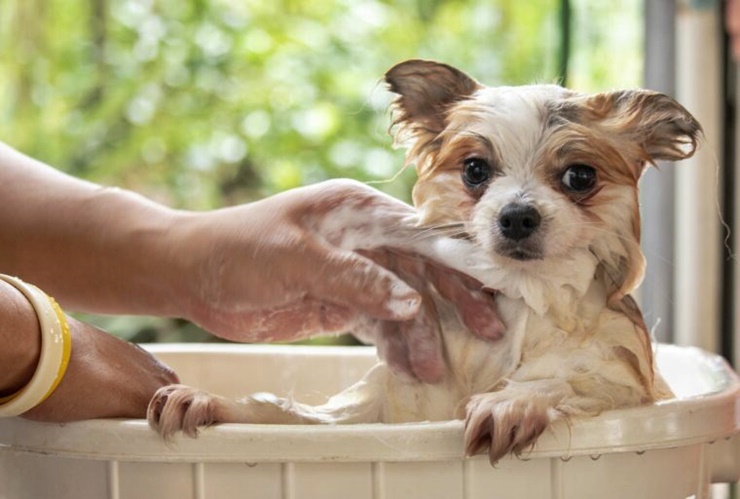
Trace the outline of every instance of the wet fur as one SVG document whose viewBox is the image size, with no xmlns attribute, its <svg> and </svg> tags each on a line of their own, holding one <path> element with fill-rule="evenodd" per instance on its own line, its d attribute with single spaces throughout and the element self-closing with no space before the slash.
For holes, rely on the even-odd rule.
<svg viewBox="0 0 740 499">
<path fill-rule="evenodd" d="M 637 183 L 645 168 L 656 160 L 680 160 L 693 154 L 702 129 L 685 109 L 663 94 L 638 89 L 587 96 L 552 85 L 487 88 L 453 67 L 429 61 L 414 60 L 399 64 L 386 74 L 386 80 L 397 97 L 393 106 L 393 131 L 397 143 L 406 147 L 408 162 L 416 166 L 419 177 L 412 194 L 419 216 L 393 234 L 377 232 L 370 223 L 360 231 L 334 230 L 338 223 L 316 229 L 334 244 L 354 250 L 382 245 L 409 247 L 472 275 L 498 293 L 496 300 L 507 333 L 497 342 L 485 342 L 466 332 L 455 314 L 441 300 L 436 303 L 442 319 L 442 345 L 449 373 L 441 384 L 423 384 L 394 376 L 381 360 L 360 382 L 316 407 L 263 394 L 237 402 L 179 385 L 164 388 L 151 400 L 149 423 L 167 438 L 180 429 L 194 436 L 200 426 L 223 422 L 305 424 L 336 424 L 465 419 L 465 444 L 468 455 L 487 449 L 492 462 L 530 447 L 553 421 L 566 417 L 595 415 L 605 410 L 650 403 L 672 395 L 655 369 L 650 339 L 639 309 L 629 294 L 640 282 L 645 268 L 639 244 L 640 226 Z M 529 243 L 542 257 L 524 261 L 510 258 L 493 222 L 506 202 L 525 199 L 543 213 L 542 229 Z M 563 189 L 559 177 L 571 164 L 589 164 L 597 169 L 598 185 L 588 196 L 577 196 Z M 486 159 L 497 173 L 484 189 L 472 190 L 461 181 L 462 164 L 471 157 Z M 414 237 L 416 228 L 460 226 L 464 236 L 458 240 Z M 350 207 L 343 217 L 359 216 Z"/>
</svg>

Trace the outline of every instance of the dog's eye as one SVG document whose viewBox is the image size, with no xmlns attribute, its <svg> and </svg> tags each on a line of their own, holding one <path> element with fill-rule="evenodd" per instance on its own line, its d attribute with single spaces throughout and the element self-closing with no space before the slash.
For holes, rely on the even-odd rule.
<svg viewBox="0 0 740 499">
<path fill-rule="evenodd" d="M 565 188 L 573 192 L 582 193 L 590 191 L 596 184 L 597 177 L 595 169 L 591 166 L 580 164 L 576 164 L 568 167 L 565 171 L 561 179 L 561 181 Z"/>
<path fill-rule="evenodd" d="M 462 177 L 464 182 L 468 187 L 475 188 L 479 187 L 491 179 L 492 171 L 491 167 L 488 162 L 480 158 L 470 158 L 464 161 Z"/>
</svg>

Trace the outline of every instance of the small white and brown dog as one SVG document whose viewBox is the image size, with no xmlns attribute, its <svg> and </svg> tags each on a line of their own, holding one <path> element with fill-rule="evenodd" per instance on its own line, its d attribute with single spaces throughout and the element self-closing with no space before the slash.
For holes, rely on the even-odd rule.
<svg viewBox="0 0 740 499">
<path fill-rule="evenodd" d="M 375 231 L 342 231 L 338 244 L 358 249 L 383 244 L 409 247 L 470 274 L 498 293 L 495 301 L 507 331 L 500 340 L 488 343 L 467 332 L 453 310 L 438 302 L 442 321 L 442 342 L 448 375 L 440 384 L 425 384 L 398 377 L 381 361 L 363 379 L 318 407 L 265 395 L 234 401 L 181 385 L 162 388 L 149 403 L 149 423 L 166 438 L 179 430 L 195 436 L 198 427 L 223 422 L 289 424 L 403 422 L 465 419 L 465 444 L 468 455 L 487 449 L 493 463 L 507 453 L 525 451 L 552 422 L 560 418 L 594 415 L 606 410 L 652 403 L 672 394 L 655 368 L 651 341 L 640 311 L 629 294 L 641 281 L 645 264 L 639 243 L 638 181 L 646 167 L 658 160 L 679 160 L 692 156 L 702 131 L 699 123 L 679 104 L 663 94 L 641 89 L 586 95 L 552 85 L 488 88 L 449 65 L 415 59 L 394 66 L 384 77 L 395 95 L 393 128 L 397 142 L 408 147 L 407 160 L 417 166 L 418 180 L 413 191 L 417 228 L 459 228 L 459 238 L 401 238 L 400 234 L 379 234 Z"/>
</svg>

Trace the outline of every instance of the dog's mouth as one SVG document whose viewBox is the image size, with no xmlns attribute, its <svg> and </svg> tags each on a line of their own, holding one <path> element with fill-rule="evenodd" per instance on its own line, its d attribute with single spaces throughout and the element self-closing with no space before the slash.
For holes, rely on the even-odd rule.
<svg viewBox="0 0 740 499">
<path fill-rule="evenodd" d="M 543 258 L 541 253 L 524 250 L 514 250 L 514 251 L 503 253 L 504 256 L 511 258 L 515 260 L 520 261 L 540 260 Z"/>
<path fill-rule="evenodd" d="M 495 251 L 502 256 L 515 260 L 520 261 L 542 260 L 544 257 L 544 253 L 539 244 L 529 244 L 520 242 L 515 244 L 498 244 Z"/>
<path fill-rule="evenodd" d="M 523 261 L 538 259 L 542 259 L 542 256 L 538 253 L 528 251 L 520 250 L 516 250 L 506 255 L 516 260 Z"/>
</svg>

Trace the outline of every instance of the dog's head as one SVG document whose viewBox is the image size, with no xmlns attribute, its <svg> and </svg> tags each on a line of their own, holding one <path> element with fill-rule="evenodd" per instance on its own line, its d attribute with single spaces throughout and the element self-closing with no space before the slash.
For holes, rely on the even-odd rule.
<svg viewBox="0 0 740 499">
<path fill-rule="evenodd" d="M 393 130 L 396 142 L 408 148 L 407 160 L 416 165 L 419 177 L 412 196 L 426 227 L 463 223 L 465 232 L 483 248 L 489 258 L 500 267 L 537 270 L 554 266 L 575 254 L 595 255 L 612 300 L 618 300 L 640 283 L 644 269 L 644 259 L 639 247 L 640 227 L 637 184 L 646 167 L 658 160 L 681 160 L 694 154 L 701 131 L 700 125 L 681 105 L 665 95 L 647 90 L 632 90 L 586 95 L 552 85 L 495 88 L 483 86 L 457 69 L 432 61 L 412 60 L 394 66 L 384 77 L 395 94 Z"/>
</svg>

